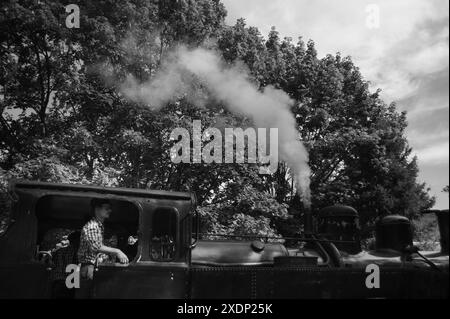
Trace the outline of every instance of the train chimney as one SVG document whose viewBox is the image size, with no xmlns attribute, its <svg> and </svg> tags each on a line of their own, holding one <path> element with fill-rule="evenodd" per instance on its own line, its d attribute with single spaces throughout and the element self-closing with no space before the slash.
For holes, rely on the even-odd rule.
<svg viewBox="0 0 450 319">
<path fill-rule="evenodd" d="M 313 223 L 312 214 L 311 205 L 307 205 L 303 204 L 304 210 L 304 231 L 305 235 L 309 235 L 313 234 Z"/>
</svg>

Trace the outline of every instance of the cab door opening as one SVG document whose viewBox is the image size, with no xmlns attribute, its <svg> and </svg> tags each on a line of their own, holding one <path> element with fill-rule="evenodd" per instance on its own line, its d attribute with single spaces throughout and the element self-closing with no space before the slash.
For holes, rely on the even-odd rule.
<svg viewBox="0 0 450 319">
<path fill-rule="evenodd" d="M 78 264 L 77 252 L 79 245 L 81 230 L 85 223 L 94 217 L 91 205 L 92 197 L 53 195 L 46 195 L 39 199 L 35 207 L 35 215 L 37 219 L 37 250 L 36 259 L 47 264 L 50 274 L 51 295 L 55 298 L 72 298 L 74 289 L 68 290 L 65 286 L 65 279 L 68 274 L 65 271 L 68 264 Z M 104 245 L 120 249 L 125 253 L 131 262 L 138 260 L 138 242 L 136 242 L 139 224 L 139 210 L 133 202 L 117 199 L 111 199 L 112 211 L 110 218 L 105 221 Z M 99 254 L 97 258 L 99 264 L 108 263 L 112 264 L 116 262 L 114 257 Z M 130 243 L 130 238 L 134 239 Z"/>
</svg>

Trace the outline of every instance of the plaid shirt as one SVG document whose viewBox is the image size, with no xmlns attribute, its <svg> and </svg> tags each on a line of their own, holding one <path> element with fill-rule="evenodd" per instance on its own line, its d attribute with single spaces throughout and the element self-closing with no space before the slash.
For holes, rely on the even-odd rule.
<svg viewBox="0 0 450 319">
<path fill-rule="evenodd" d="M 84 226 L 81 232 L 80 243 L 78 254 L 78 259 L 80 263 L 85 264 L 95 264 L 96 259 L 98 251 L 103 244 L 104 230 L 104 226 L 102 222 L 95 218 L 94 218 L 87 222 Z"/>
</svg>

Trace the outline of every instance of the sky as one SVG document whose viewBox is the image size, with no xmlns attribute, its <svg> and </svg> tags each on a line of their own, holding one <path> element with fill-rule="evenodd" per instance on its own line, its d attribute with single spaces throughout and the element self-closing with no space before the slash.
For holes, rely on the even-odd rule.
<svg viewBox="0 0 450 319">
<path fill-rule="evenodd" d="M 379 87 L 382 91 L 381 97 L 388 103 L 396 102 L 399 110 L 408 112 L 408 123 L 407 136 L 414 153 L 417 157 L 420 171 L 419 180 L 426 183 L 431 189 L 431 194 L 437 197 L 436 209 L 449 209 L 449 196 L 441 191 L 449 182 L 449 0 L 222 0 L 228 12 L 227 24 L 233 25 L 238 18 L 244 18 L 249 25 L 258 27 L 263 36 L 267 37 L 271 27 L 275 26 L 281 37 L 292 37 L 294 41 L 301 35 L 305 41 L 310 39 L 314 40 L 320 57 L 338 52 L 345 56 L 351 56 L 366 80 L 370 81 L 374 91 Z"/>
</svg>

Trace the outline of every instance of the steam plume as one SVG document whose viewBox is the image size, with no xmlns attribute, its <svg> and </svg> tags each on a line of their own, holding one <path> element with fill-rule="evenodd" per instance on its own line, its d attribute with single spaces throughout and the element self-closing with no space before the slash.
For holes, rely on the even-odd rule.
<svg viewBox="0 0 450 319">
<path fill-rule="evenodd" d="M 159 108 L 182 93 L 188 93 L 191 88 L 188 77 L 194 75 L 202 80 L 211 95 L 216 99 L 222 102 L 231 112 L 241 114 L 251 118 L 256 126 L 262 128 L 278 128 L 279 140 L 279 155 L 289 166 L 293 172 L 299 193 L 304 205 L 310 207 L 310 169 L 308 165 L 308 154 L 304 146 L 299 140 L 294 117 L 290 111 L 290 107 L 293 102 L 285 92 L 267 86 L 262 93 L 249 80 L 247 74 L 235 66 L 225 66 L 221 59 L 214 52 L 199 48 L 192 50 L 180 47 L 173 55 L 170 60 L 152 80 L 139 85 L 131 76 L 122 86 L 122 92 L 131 100 L 148 104 L 154 108 Z"/>
</svg>

